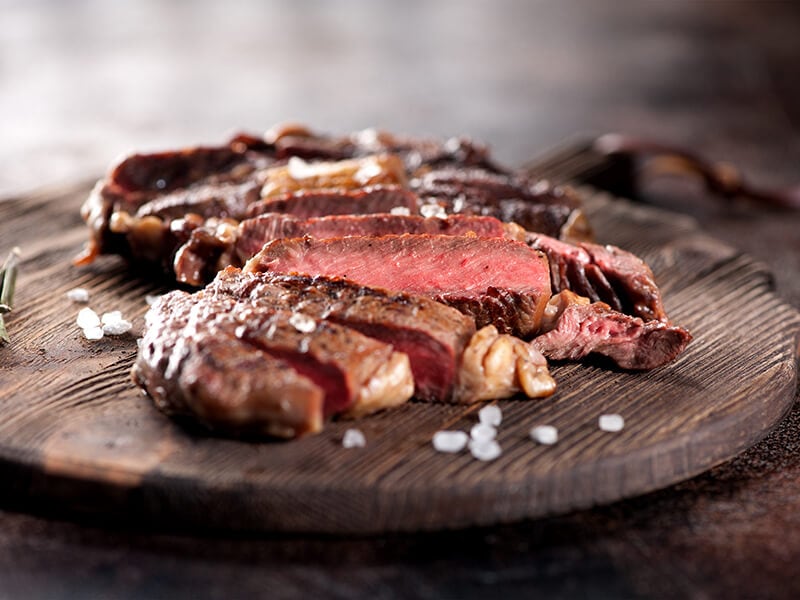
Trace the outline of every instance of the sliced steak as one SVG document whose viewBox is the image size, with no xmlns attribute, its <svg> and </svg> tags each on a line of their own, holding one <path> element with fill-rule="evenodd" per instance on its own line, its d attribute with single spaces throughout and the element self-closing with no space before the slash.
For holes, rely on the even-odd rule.
<svg viewBox="0 0 800 600">
<path fill-rule="evenodd" d="M 76 260 L 76 264 L 87 264 L 100 254 L 119 254 L 127 258 L 140 259 L 127 240 L 131 234 L 140 238 L 153 237 L 153 219 L 143 218 L 145 232 L 136 232 L 137 221 L 130 221 L 141 207 L 161 196 L 196 186 L 205 190 L 201 195 L 208 196 L 212 187 L 233 184 L 245 184 L 253 173 L 275 162 L 272 148 L 249 136 L 237 136 L 227 144 L 216 147 L 197 147 L 177 151 L 130 155 L 111 167 L 107 176 L 97 184 L 81 208 L 81 214 L 90 229 L 90 238 L 85 250 Z M 124 231 L 113 231 L 113 220 L 126 222 Z M 168 223 L 162 230 L 168 230 Z M 188 207 L 185 212 L 192 212 Z"/>
<path fill-rule="evenodd" d="M 547 332 L 534 338 L 530 343 L 549 359 L 560 360 L 577 360 L 594 353 L 611 359 L 621 368 L 635 370 L 649 370 L 663 365 L 675 359 L 692 339 L 690 333 L 684 329 L 654 320 L 646 321 L 614 310 L 603 302 L 591 302 L 566 290 L 551 298 L 543 325 Z"/>
<path fill-rule="evenodd" d="M 393 345 L 395 349 L 408 355 L 415 381 L 415 396 L 420 399 L 446 401 L 454 400 L 458 395 L 456 385 L 462 355 L 475 331 L 474 321 L 456 310 L 425 297 L 364 287 L 343 279 L 267 273 L 243 273 L 237 269 L 230 268 L 221 272 L 207 289 L 209 293 L 223 294 L 251 302 L 255 305 L 283 309 L 295 309 L 318 319 L 324 319 L 350 327 L 377 339 Z"/>
<path fill-rule="evenodd" d="M 573 245 L 536 233 L 527 233 L 526 240 L 531 247 L 542 251 L 547 255 L 550 266 L 551 281 L 554 292 L 569 290 L 595 301 L 601 301 L 618 311 L 648 320 L 667 321 L 660 291 L 655 282 L 652 271 L 641 259 L 630 253 L 613 246 L 604 246 L 583 242 Z"/>
<path fill-rule="evenodd" d="M 382 213 L 359 215 L 352 214 L 310 218 L 306 219 L 287 214 L 269 213 L 242 221 L 235 230 L 225 224 L 214 223 L 196 228 L 178 251 L 173 267 L 177 280 L 190 285 L 199 286 L 211 280 L 218 271 L 228 266 L 240 267 L 260 250 L 264 244 L 275 239 L 307 236 L 322 239 L 327 238 L 360 235 L 415 234 L 456 235 L 476 235 L 480 237 L 505 237 L 512 239 L 523 240 L 526 232 L 513 224 L 505 224 L 492 217 L 454 215 L 444 218 Z"/>
<path fill-rule="evenodd" d="M 455 165 L 479 167 L 491 172 L 504 172 L 491 161 L 487 148 L 465 137 L 457 137 L 444 140 L 399 135 L 374 129 L 368 129 L 355 132 L 347 136 L 338 137 L 315 134 L 302 125 L 289 124 L 276 126 L 265 135 L 265 139 L 274 146 L 277 157 L 285 158 L 295 156 L 312 160 L 339 160 L 381 153 L 396 154 L 402 158 L 408 171 L 412 172 L 421 167 L 434 165 L 441 166 Z"/>
<path fill-rule="evenodd" d="M 244 211 L 251 216 L 265 212 L 291 212 L 308 217 L 344 213 L 345 206 L 327 210 L 318 205 L 332 197 L 305 198 L 297 205 L 292 193 L 314 190 L 355 189 L 376 184 L 406 186 L 406 177 L 414 177 L 415 184 L 428 201 L 439 202 L 451 212 L 495 216 L 504 220 L 514 220 L 527 228 L 557 236 L 584 235 L 586 231 L 573 199 L 566 191 L 536 185 L 526 178 L 514 175 L 492 163 L 486 148 L 462 137 L 444 141 L 402 136 L 370 130 L 339 137 L 318 135 L 301 126 L 281 126 L 260 137 L 241 133 L 222 146 L 189 148 L 177 151 L 130 155 L 112 167 L 84 204 L 81 213 L 90 229 L 90 239 L 83 253 L 75 259 L 76 264 L 88 264 L 100 254 L 118 254 L 129 260 L 171 264 L 175 250 L 189 238 L 184 221 L 173 227 L 173 221 L 189 217 L 243 219 Z M 415 214 L 418 206 L 410 193 L 393 206 L 406 206 Z M 359 213 L 391 210 L 353 206 L 346 209 Z M 258 200 L 257 196 L 280 203 L 271 206 Z"/>
<path fill-rule="evenodd" d="M 177 411 L 188 408 L 198 413 L 206 422 L 223 426 L 261 410 L 260 402 L 266 402 L 271 423 L 261 423 L 261 429 L 292 432 L 317 430 L 322 416 L 345 413 L 359 415 L 405 402 L 413 393 L 413 382 L 407 357 L 390 346 L 335 323 L 317 320 L 307 315 L 201 291 L 191 295 L 176 291 L 152 306 L 147 318 L 148 327 L 134 371 L 134 379 L 154 397 L 159 405 L 169 405 Z M 314 389 L 321 390 L 324 400 L 316 414 L 306 413 L 307 427 L 299 427 L 285 421 L 281 415 L 294 413 L 291 396 L 271 396 L 273 388 L 255 387 L 256 397 L 245 387 L 232 397 L 237 405 L 225 411 L 229 399 L 215 395 L 213 391 L 228 389 L 223 381 L 228 377 L 240 383 L 248 383 L 256 376 L 242 373 L 243 365 L 255 372 L 292 371 L 297 381 L 313 383 Z M 312 394 L 308 392 L 299 402 L 303 406 L 309 405 Z M 167 380 L 174 382 L 173 387 L 157 388 Z M 187 376 L 181 365 L 192 367 Z M 164 360 L 168 345 L 172 346 L 168 358 Z M 279 414 L 272 410 L 276 402 Z M 236 363 L 239 355 L 244 365 Z M 174 301 L 169 297 L 182 294 Z"/>
<path fill-rule="evenodd" d="M 387 212 L 380 214 L 358 215 L 354 214 L 305 219 L 295 217 L 291 215 L 269 214 L 243 221 L 240 226 L 234 254 L 243 264 L 258 252 L 266 242 L 276 239 L 308 236 L 321 239 L 347 236 L 419 234 L 450 235 L 466 235 L 472 233 L 480 237 L 505 237 L 506 229 L 502 223 L 490 217 L 472 217 L 454 216 L 444 219 L 433 217 L 426 218 L 414 215 L 394 215 Z"/>
<path fill-rule="evenodd" d="M 591 232 L 582 211 L 579 198 L 567 188 L 553 187 L 545 182 L 531 179 L 525 176 L 491 172 L 484 169 L 470 168 L 445 168 L 428 172 L 411 182 L 412 188 L 420 197 L 422 201 L 440 205 L 449 213 L 492 216 L 504 222 L 514 222 L 526 229 L 566 240 L 591 239 Z"/>
<path fill-rule="evenodd" d="M 226 182 L 214 184 L 201 184 L 158 196 L 140 206 L 134 215 L 139 218 L 154 216 L 167 222 L 184 217 L 188 214 L 196 214 L 205 219 L 214 217 L 241 220 L 246 217 L 249 206 L 260 199 L 261 186 L 253 182 L 237 183 Z"/>
<path fill-rule="evenodd" d="M 640 317 L 645 320 L 669 321 L 663 306 L 661 292 L 656 284 L 654 276 L 650 268 L 643 260 L 631 253 L 610 245 L 603 246 L 591 243 L 580 243 L 579 246 L 587 252 L 591 258 L 593 264 L 600 270 L 619 296 L 622 302 L 623 311 Z"/>
<path fill-rule="evenodd" d="M 418 210 L 418 201 L 414 193 L 396 186 L 376 186 L 368 188 L 353 190 L 333 190 L 293 192 L 253 203 L 248 207 L 247 216 L 252 217 L 267 213 L 283 213 L 302 219 L 332 215 L 387 213 L 396 208 L 404 209 L 416 214 Z"/>
<path fill-rule="evenodd" d="M 366 335 L 393 345 L 396 350 L 408 355 L 415 384 L 415 397 L 426 400 L 469 403 L 490 398 L 505 398 L 521 391 L 531 397 L 550 395 L 556 388 L 543 356 L 528 344 L 511 336 L 499 334 L 493 326 L 485 327 L 476 333 L 473 320 L 452 308 L 425 297 L 361 286 L 343 279 L 266 273 L 243 273 L 234 267 L 222 271 L 206 289 L 207 293 L 222 294 L 272 309 L 294 309 L 318 319 L 324 319 L 350 327 Z"/>
<path fill-rule="evenodd" d="M 193 417 L 210 428 L 239 433 L 254 433 L 288 438 L 319 431 L 323 423 L 324 390 L 309 378 L 299 374 L 286 362 L 276 358 L 232 335 L 215 330 L 196 312 L 197 302 L 195 297 L 179 290 L 160 298 L 147 313 L 145 332 L 133 370 L 133 380 L 148 393 L 158 407 L 165 413 Z"/>
<path fill-rule="evenodd" d="M 520 242 L 504 239 L 479 238 L 474 236 L 414 235 L 389 235 L 376 237 L 348 237 L 319 240 L 309 238 L 273 240 L 244 266 L 247 272 L 302 273 L 312 275 L 338 276 L 365 285 L 425 295 L 456 308 L 474 318 L 479 327 L 492 324 L 501 332 L 527 337 L 537 331 L 544 308 L 550 296 L 550 282 L 547 262 L 545 256 Z"/>
</svg>

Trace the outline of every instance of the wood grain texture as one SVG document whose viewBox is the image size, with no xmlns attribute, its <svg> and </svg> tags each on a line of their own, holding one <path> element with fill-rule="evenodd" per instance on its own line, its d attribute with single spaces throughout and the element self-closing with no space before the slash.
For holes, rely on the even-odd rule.
<svg viewBox="0 0 800 600">
<path fill-rule="evenodd" d="M 504 454 L 493 463 L 480 463 L 466 454 L 454 456 L 435 453 L 430 442 L 433 432 L 445 428 L 469 429 L 479 408 L 415 403 L 356 422 L 367 438 L 366 449 L 343 450 L 341 436 L 353 422 L 333 422 L 319 435 L 286 443 L 254 443 L 216 438 L 166 419 L 132 384 L 128 373 L 137 349 L 134 335 L 87 342 L 73 323 L 79 307 L 66 300 L 65 291 L 80 285 L 91 291 L 91 305 L 97 312 L 119 309 L 141 329 L 146 294 L 164 290 L 144 277 L 132 275 L 118 259 L 108 256 L 89 268 L 78 269 L 68 264 L 86 236 L 76 210 L 89 188 L 78 185 L 0 204 L 0 220 L 7 225 L 2 244 L 22 246 L 24 260 L 18 287 L 17 309 L 7 321 L 13 344 L 0 350 L 0 473 L 20 491 L 50 498 L 76 510 L 106 511 L 213 528 L 352 533 L 449 528 L 505 522 L 561 513 L 647 492 L 693 476 L 733 456 L 759 439 L 789 410 L 795 389 L 798 313 L 773 295 L 767 269 L 698 230 L 694 220 L 584 190 L 588 209 L 601 241 L 612 242 L 640 254 L 651 264 L 664 291 L 667 310 L 676 322 L 692 330 L 696 340 L 674 364 L 648 373 L 624 373 L 596 364 L 565 364 L 552 367 L 560 390 L 549 400 L 503 400 L 504 421 L 498 437 Z M 555 447 L 536 446 L 527 436 L 531 426 L 546 423 L 558 426 L 561 440 Z M 621 413 L 627 426 L 619 435 L 597 429 L 597 417 L 604 412 Z"/>
</svg>

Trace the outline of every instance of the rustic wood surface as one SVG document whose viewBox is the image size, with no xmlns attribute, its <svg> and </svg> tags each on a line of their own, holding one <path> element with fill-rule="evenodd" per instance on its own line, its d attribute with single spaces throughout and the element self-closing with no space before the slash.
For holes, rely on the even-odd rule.
<svg viewBox="0 0 800 600">
<path fill-rule="evenodd" d="M 375 533 L 486 525 L 562 513 L 647 492 L 690 477 L 730 458 L 762 437 L 786 413 L 794 398 L 800 315 L 771 293 L 768 271 L 730 247 L 701 233 L 692 220 L 652 208 L 639 207 L 585 190 L 588 216 L 602 234 L 599 241 L 618 244 L 638 253 L 652 266 L 661 285 L 669 314 L 696 336 L 688 351 L 671 365 L 646 373 L 627 373 L 596 365 L 569 364 L 552 366 L 560 388 L 552 398 L 538 401 L 512 400 L 498 402 L 505 415 L 498 439 L 504 455 L 491 463 L 476 462 L 466 451 L 459 456 L 437 454 L 429 442 L 435 431 L 452 428 L 469 431 L 480 405 L 460 406 L 416 402 L 354 422 L 340 421 L 329 424 L 323 433 L 288 442 L 263 443 L 222 439 L 169 422 L 132 383 L 129 372 L 137 349 L 134 334 L 87 342 L 74 322 L 81 305 L 70 303 L 65 292 L 77 286 L 86 288 L 96 311 L 121 310 L 141 330 L 146 294 L 162 290 L 112 256 L 89 268 L 72 267 L 87 231 L 76 215 L 89 190 L 85 187 L 0 203 L 0 217 L 8 226 L 8 244 L 25 246 L 16 310 L 7 321 L 14 342 L 0 349 L 0 403 L 5 408 L 0 430 L 0 462 L 6 465 L 5 484 L 86 510 L 113 512 L 196 527 L 330 533 Z M 557 425 L 562 440 L 554 448 L 534 444 L 526 434 L 536 423 Z M 603 413 L 623 414 L 627 427 L 618 435 L 599 431 L 596 420 Z M 357 425 L 369 440 L 365 449 L 346 450 L 340 445 L 345 429 Z M 765 317 L 742 324 L 740 315 L 759 312 Z"/>
<path fill-rule="evenodd" d="M 281 119 L 301 119 L 330 132 L 372 125 L 443 136 L 465 131 L 490 142 L 505 161 L 519 162 L 575 134 L 621 131 L 686 145 L 711 158 L 730 161 L 760 185 L 796 185 L 800 161 L 799 6 L 795 1 L 543 2 L 447 0 L 435 3 L 310 2 L 273 4 L 268 2 L 111 3 L 89 0 L 70 2 L 4 2 L 0 30 L 0 191 L 7 196 L 99 172 L 121 151 L 221 139 L 234 128 L 262 129 Z M 436 533 L 347 539 L 313 536 L 203 534 L 178 528 L 154 530 L 128 516 L 113 521 L 91 513 L 77 521 L 52 503 L 41 504 L 0 484 L 0 598 L 218 598 L 222 597 L 525 598 L 542 596 L 564 598 L 797 598 L 800 594 L 797 564 L 800 553 L 800 404 L 766 439 L 739 456 L 690 481 L 642 497 L 568 515 L 501 526 Z M 643 189 L 640 199 L 694 215 L 705 232 L 770 265 L 778 296 L 800 308 L 800 216 L 715 200 L 694 185 L 662 178 Z M 8 231 L 0 221 L 0 247 Z"/>
</svg>

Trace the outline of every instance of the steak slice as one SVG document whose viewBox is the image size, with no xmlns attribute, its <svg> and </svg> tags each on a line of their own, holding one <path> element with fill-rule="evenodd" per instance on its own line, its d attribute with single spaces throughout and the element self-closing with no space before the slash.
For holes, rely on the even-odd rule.
<svg viewBox="0 0 800 600">
<path fill-rule="evenodd" d="M 492 172 L 477 168 L 454 168 L 450 167 L 431 171 L 412 181 L 412 188 L 423 202 L 434 203 L 444 207 L 447 213 L 491 216 L 505 222 L 514 222 L 529 231 L 534 231 L 569 241 L 591 239 L 591 232 L 582 211 L 579 198 L 567 188 L 551 186 L 546 182 L 519 175 Z"/>
<path fill-rule="evenodd" d="M 401 208 L 414 213 L 418 211 L 418 199 L 413 193 L 397 186 L 380 185 L 356 190 L 331 190 L 291 192 L 275 197 L 253 203 L 248 207 L 247 216 L 252 217 L 267 213 L 283 213 L 302 219 L 332 215 L 383 213 L 390 213 L 392 209 Z"/>
<path fill-rule="evenodd" d="M 400 235 L 345 237 L 319 240 L 310 238 L 281 239 L 267 243 L 259 253 L 247 262 L 244 271 L 251 272 L 297 273 L 342 277 L 364 285 L 424 295 L 454 307 L 474 318 L 478 327 L 494 324 L 500 332 L 526 337 L 538 330 L 544 308 L 550 296 L 550 281 L 547 261 L 544 255 L 520 242 L 499 238 L 479 238 L 474 236 L 418 235 Z"/>
<path fill-rule="evenodd" d="M 655 320 L 646 321 L 614 310 L 603 302 L 592 302 L 569 291 L 564 291 L 553 297 L 549 303 L 543 327 L 550 330 L 532 339 L 531 344 L 550 360 L 577 360 L 591 354 L 596 354 L 610 358 L 621 368 L 635 370 L 647 370 L 659 367 L 675 359 L 693 338 L 685 329 Z"/>
<path fill-rule="evenodd" d="M 294 309 L 317 319 L 324 319 L 350 327 L 366 335 L 393 345 L 396 350 L 408 355 L 415 384 L 414 396 L 420 399 L 467 403 L 484 399 L 507 397 L 521 391 L 534 398 L 554 392 L 555 384 L 549 374 L 544 357 L 526 343 L 516 338 L 498 333 L 494 327 L 486 327 L 476 333 L 472 319 L 452 308 L 422 296 L 365 287 L 343 279 L 267 273 L 244 273 L 234 268 L 227 268 L 206 289 L 207 293 L 222 294 L 272 309 Z"/>
<path fill-rule="evenodd" d="M 504 172 L 491 161 L 487 148 L 465 137 L 456 137 L 445 140 L 400 135 L 374 129 L 366 129 L 341 137 L 315 134 L 302 125 L 284 124 L 272 128 L 265 136 L 265 140 L 274 146 L 276 154 L 280 159 L 295 156 L 310 160 L 340 160 L 373 154 L 386 153 L 396 154 L 402 158 L 408 171 L 412 172 L 423 166 L 435 165 L 439 166 L 458 165 L 479 167 L 492 172 Z"/>
<path fill-rule="evenodd" d="M 181 150 L 148 154 L 132 154 L 113 165 L 104 179 L 98 182 L 81 208 L 81 216 L 90 228 L 90 239 L 83 253 L 75 259 L 76 264 L 88 264 L 100 254 L 119 254 L 127 258 L 140 258 L 128 241 L 129 235 L 136 235 L 140 238 L 154 237 L 154 220 L 144 216 L 143 231 L 138 231 L 138 223 L 132 218 L 142 206 L 166 194 L 177 194 L 179 190 L 196 187 L 204 191 L 196 195 L 208 197 L 215 186 L 226 186 L 230 184 L 246 184 L 253 173 L 275 162 L 272 148 L 252 136 L 236 136 L 223 146 L 189 148 Z M 125 229 L 115 231 L 112 225 L 115 220 L 124 222 Z M 190 205 L 200 203 L 194 192 L 190 192 Z M 160 229 L 168 231 L 168 223 Z M 161 251 L 158 247 L 151 254 Z M 180 205 L 178 200 L 170 202 Z M 222 192 L 212 192 L 218 196 Z"/>
<path fill-rule="evenodd" d="M 248 207 L 260 198 L 260 186 L 253 182 L 241 182 L 203 183 L 158 196 L 138 207 L 135 216 L 139 218 L 154 216 L 168 223 L 174 219 L 182 218 L 189 214 L 198 215 L 205 219 L 214 217 L 241 220 L 246 217 Z"/>
<path fill-rule="evenodd" d="M 407 357 L 390 346 L 335 323 L 317 320 L 304 314 L 238 300 L 232 297 L 201 291 L 191 295 L 175 291 L 152 306 L 147 317 L 147 329 L 134 370 L 134 379 L 156 399 L 158 404 L 196 412 L 207 424 L 224 426 L 244 420 L 263 408 L 259 401 L 270 407 L 277 403 L 278 414 L 273 410 L 262 411 L 271 421 L 260 425 L 261 429 L 293 435 L 298 432 L 319 430 L 322 417 L 344 413 L 359 415 L 405 402 L 413 393 L 413 382 Z M 260 393 L 253 397 L 248 387 L 241 387 L 232 401 L 214 392 L 228 390 L 226 379 L 246 385 L 262 370 L 268 373 L 282 370 L 294 373 L 294 378 L 320 391 L 324 398 L 313 414 L 307 410 L 306 426 L 299 427 L 284 419 L 282 415 L 295 413 L 292 397 L 271 388 L 264 394 L 266 384 L 252 388 Z M 302 407 L 310 403 L 311 392 L 307 392 L 299 402 Z M 165 361 L 166 346 L 172 344 L 171 353 Z M 181 370 L 181 364 L 192 367 L 187 374 Z M 165 382 L 173 382 L 167 387 L 157 387 Z M 284 374 L 279 379 L 292 378 Z"/>
<path fill-rule="evenodd" d="M 614 246 L 580 242 L 573 245 L 536 233 L 527 233 L 526 240 L 531 247 L 542 251 L 547 255 L 550 266 L 551 282 L 554 292 L 570 290 L 593 301 L 603 301 L 615 310 L 650 320 L 668 321 L 660 292 L 652 272 L 644 261 L 632 254 Z"/>
<path fill-rule="evenodd" d="M 243 273 L 237 269 L 230 268 L 220 272 L 207 289 L 209 293 L 222 294 L 249 301 L 255 305 L 283 309 L 295 309 L 316 319 L 324 319 L 350 327 L 364 334 L 393 345 L 395 349 L 408 355 L 415 382 L 415 397 L 428 400 L 450 401 L 454 398 L 457 377 L 463 352 L 475 332 L 474 321 L 458 311 L 424 297 L 364 287 L 342 279 L 266 273 Z"/>
<path fill-rule="evenodd" d="M 452 216 L 445 219 L 434 217 L 427 218 L 415 215 L 390 215 L 387 211 L 381 214 L 358 215 L 353 214 L 304 219 L 290 215 L 268 214 L 244 221 L 240 224 L 238 238 L 235 244 L 234 256 L 243 264 L 261 250 L 265 243 L 275 239 L 307 236 L 320 239 L 349 236 L 375 236 L 392 234 L 397 235 L 405 234 L 466 235 L 473 233 L 480 237 L 505 237 L 506 229 L 502 223 L 490 217 L 476 217 Z"/>
<path fill-rule="evenodd" d="M 196 313 L 197 299 L 185 292 L 175 291 L 159 298 L 147 313 L 145 332 L 132 373 L 134 381 L 148 393 L 158 408 L 168 414 L 193 417 L 210 428 L 239 433 L 254 433 L 288 438 L 322 430 L 324 391 L 310 379 L 296 372 L 287 362 L 277 359 L 233 335 L 216 331 Z"/>
</svg>

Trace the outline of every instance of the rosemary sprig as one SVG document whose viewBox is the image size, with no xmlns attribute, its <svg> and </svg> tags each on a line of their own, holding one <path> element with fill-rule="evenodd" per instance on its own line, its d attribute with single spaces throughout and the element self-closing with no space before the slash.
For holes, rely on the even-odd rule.
<svg viewBox="0 0 800 600">
<path fill-rule="evenodd" d="M 13 306 L 13 300 L 19 263 L 20 249 L 15 247 L 8 256 L 0 271 L 0 345 L 11 342 L 10 341 L 2 315 L 11 311 Z"/>
</svg>

